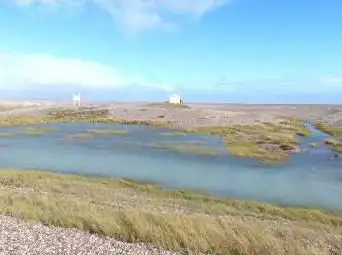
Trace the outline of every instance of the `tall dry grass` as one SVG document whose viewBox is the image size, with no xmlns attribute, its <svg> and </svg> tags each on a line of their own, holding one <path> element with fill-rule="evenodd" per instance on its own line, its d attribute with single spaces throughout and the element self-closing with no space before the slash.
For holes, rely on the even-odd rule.
<svg viewBox="0 0 342 255">
<path fill-rule="evenodd" d="M 284 208 L 271 205 L 218 198 L 193 192 L 174 190 L 165 190 L 156 185 L 125 180 L 118 180 L 57 174 L 45 172 L 7 170 L 3 168 L 0 172 L 0 213 L 42 222 L 47 225 L 77 228 L 126 241 L 151 243 L 155 246 L 170 250 L 188 250 L 211 254 L 253 255 L 308 254 L 342 254 L 342 237 L 341 233 L 342 215 L 335 213 L 299 208 Z"/>
</svg>

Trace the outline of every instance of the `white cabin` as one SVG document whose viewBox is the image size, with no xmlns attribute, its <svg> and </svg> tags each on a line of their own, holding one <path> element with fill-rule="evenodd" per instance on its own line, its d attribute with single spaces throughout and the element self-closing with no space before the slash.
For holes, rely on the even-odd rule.
<svg viewBox="0 0 342 255">
<path fill-rule="evenodd" d="M 172 104 L 182 104 L 183 102 L 182 98 L 178 95 L 172 95 L 169 99 L 169 103 Z"/>
<path fill-rule="evenodd" d="M 76 94 L 73 94 L 72 101 L 73 99 L 73 104 L 76 108 L 76 106 L 81 106 L 81 98 L 80 93 Z"/>
</svg>

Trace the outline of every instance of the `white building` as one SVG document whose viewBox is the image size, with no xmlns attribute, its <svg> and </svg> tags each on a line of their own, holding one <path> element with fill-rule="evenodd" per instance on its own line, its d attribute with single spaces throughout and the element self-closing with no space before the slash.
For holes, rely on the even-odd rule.
<svg viewBox="0 0 342 255">
<path fill-rule="evenodd" d="M 81 100 L 80 93 L 76 94 L 73 94 L 72 101 L 73 99 L 73 104 L 76 108 L 76 106 L 81 106 Z"/>
<path fill-rule="evenodd" d="M 183 99 L 178 95 L 172 95 L 169 99 L 169 103 L 174 104 L 181 104 L 183 103 Z"/>
</svg>

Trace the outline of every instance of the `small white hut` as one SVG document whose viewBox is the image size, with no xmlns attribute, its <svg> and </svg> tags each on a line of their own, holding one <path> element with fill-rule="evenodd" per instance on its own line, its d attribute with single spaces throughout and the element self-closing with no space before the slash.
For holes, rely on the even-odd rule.
<svg viewBox="0 0 342 255">
<path fill-rule="evenodd" d="M 180 97 L 182 96 L 176 95 L 175 94 L 173 95 L 169 98 L 169 103 L 172 104 L 181 104 L 183 103 L 183 99 Z"/>
<path fill-rule="evenodd" d="M 81 98 L 80 93 L 76 94 L 73 94 L 72 98 L 73 104 L 73 106 L 81 106 Z"/>
</svg>

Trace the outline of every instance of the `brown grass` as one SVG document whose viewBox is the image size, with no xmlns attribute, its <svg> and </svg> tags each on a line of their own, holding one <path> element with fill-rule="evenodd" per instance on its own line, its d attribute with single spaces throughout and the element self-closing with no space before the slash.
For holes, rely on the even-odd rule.
<svg viewBox="0 0 342 255">
<path fill-rule="evenodd" d="M 45 172 L 7 170 L 3 168 L 0 172 L 0 213 L 43 222 L 45 224 L 66 227 L 73 227 L 127 241 L 151 243 L 155 246 L 170 250 L 187 250 L 215 254 L 252 255 L 311 254 L 323 255 L 334 254 L 342 254 L 342 238 L 341 234 L 342 218 L 341 214 L 329 212 L 299 208 L 286 208 L 265 204 L 219 198 L 188 191 L 176 190 L 165 190 L 156 185 L 139 183 L 133 181 L 64 175 Z"/>
</svg>

